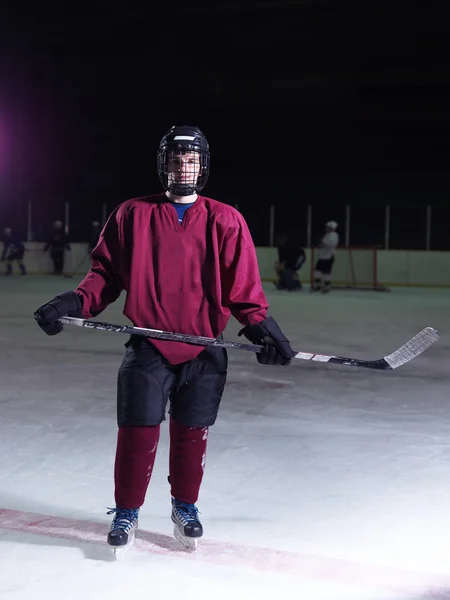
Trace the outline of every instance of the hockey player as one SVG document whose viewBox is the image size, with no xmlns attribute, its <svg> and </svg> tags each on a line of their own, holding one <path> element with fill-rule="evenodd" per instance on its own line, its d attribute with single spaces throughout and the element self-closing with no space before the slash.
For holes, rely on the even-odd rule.
<svg viewBox="0 0 450 600">
<path fill-rule="evenodd" d="M 328 221 L 325 226 L 325 234 L 320 241 L 318 249 L 318 258 L 315 265 L 313 285 L 311 287 L 311 291 L 320 291 L 327 294 L 331 288 L 331 281 L 332 269 L 335 258 L 335 252 L 339 242 L 339 237 L 337 231 L 338 224 L 334 221 Z"/>
<path fill-rule="evenodd" d="M 68 238 L 63 229 L 63 224 L 60 220 L 56 220 L 53 224 L 53 230 L 49 237 L 42 251 L 47 252 L 50 248 L 50 254 L 53 265 L 53 275 L 61 275 L 63 274 L 65 258 L 65 250 L 70 250 L 70 246 Z"/>
<path fill-rule="evenodd" d="M 303 289 L 299 277 L 298 272 L 306 261 L 306 255 L 304 249 L 285 234 L 281 234 L 278 238 L 278 260 L 275 264 L 275 270 L 278 276 L 278 280 L 275 284 L 277 289 L 290 291 Z"/>
<path fill-rule="evenodd" d="M 164 193 L 127 200 L 113 211 L 102 231 L 98 244 L 92 254 L 92 265 L 87 275 L 75 290 L 61 293 L 36 311 L 35 317 L 40 327 L 49 335 L 58 334 L 63 327 L 57 319 L 64 315 L 94 317 L 117 299 L 122 290 L 126 291 L 125 314 L 134 325 L 214 337 L 221 336 L 232 314 L 244 327 L 240 330 L 251 342 L 264 344 L 263 351 L 257 355 L 258 362 L 265 365 L 288 365 L 294 354 L 288 341 L 273 318 L 267 316 L 268 305 L 262 288 L 255 248 L 245 220 L 234 207 L 198 194 L 206 184 L 210 168 L 209 144 L 198 127 L 174 126 L 162 138 L 157 155 L 157 169 Z M 216 419 L 227 375 L 227 355 L 224 348 L 195 346 L 184 343 L 130 336 L 118 375 L 118 396 L 117 401 L 118 435 L 114 472 L 116 505 L 109 512 L 114 515 L 107 541 L 113 548 L 119 549 L 132 542 L 153 469 L 162 422 L 165 418 L 166 405 L 170 400 L 170 428 L 169 478 L 175 536 L 189 548 L 194 548 L 203 531 L 196 505 L 204 470 L 208 431 Z"/>
<path fill-rule="evenodd" d="M 4 274 L 6 276 L 12 275 L 13 271 L 13 262 L 17 260 L 21 275 L 26 275 L 26 268 L 23 262 L 25 247 L 24 245 L 18 236 L 14 235 L 11 228 L 7 228 L 4 230 L 3 249 L 0 261 L 6 261 L 6 270 Z"/>
</svg>

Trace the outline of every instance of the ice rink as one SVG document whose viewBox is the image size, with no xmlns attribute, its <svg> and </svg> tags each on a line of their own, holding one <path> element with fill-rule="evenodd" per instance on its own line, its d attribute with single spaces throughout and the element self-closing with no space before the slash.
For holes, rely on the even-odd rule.
<svg viewBox="0 0 450 600">
<path fill-rule="evenodd" d="M 417 600 L 450 598 L 450 371 L 449 366 L 450 290 L 395 289 L 390 293 L 336 291 L 327 296 L 280 292 L 266 284 L 270 308 L 295 350 L 376 359 L 393 351 L 427 325 L 439 330 L 442 338 L 424 354 L 395 371 L 385 372 L 299 361 L 287 368 L 259 366 L 254 355 L 238 350 L 229 350 L 229 376 L 217 423 L 210 431 L 205 476 L 198 504 L 205 533 L 195 554 L 184 551 L 172 537 L 168 475 L 168 427 L 164 423 L 154 472 L 140 520 L 135 547 L 120 561 L 115 561 L 105 541 L 111 519 L 105 512 L 113 502 L 113 466 L 116 438 L 116 375 L 128 336 L 67 327 L 58 337 L 46 337 L 33 321 L 33 311 L 57 293 L 76 286 L 77 279 L 18 277 L 0 279 L 0 445 L 2 459 L 0 469 L 0 600 L 223 600 L 275 599 L 280 600 Z M 122 298 L 97 318 L 123 324 Z M 225 337 L 237 340 L 238 322 L 231 320 Z"/>
</svg>

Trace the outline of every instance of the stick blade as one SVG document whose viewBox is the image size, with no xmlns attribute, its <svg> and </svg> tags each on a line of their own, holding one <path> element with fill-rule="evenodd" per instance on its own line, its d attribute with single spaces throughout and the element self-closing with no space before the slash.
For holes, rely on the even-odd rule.
<svg viewBox="0 0 450 600">
<path fill-rule="evenodd" d="M 387 356 L 383 357 L 392 369 L 394 369 L 408 362 L 426 350 L 440 338 L 439 334 L 433 327 L 426 327 L 400 348 Z"/>
</svg>

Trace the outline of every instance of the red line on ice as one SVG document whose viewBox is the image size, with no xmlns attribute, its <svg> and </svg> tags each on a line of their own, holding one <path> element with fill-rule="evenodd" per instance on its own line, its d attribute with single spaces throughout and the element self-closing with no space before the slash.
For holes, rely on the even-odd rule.
<svg viewBox="0 0 450 600">
<path fill-rule="evenodd" d="M 395 568 L 335 558 L 330 558 L 292 551 L 281 551 L 274 549 L 207 540 L 202 540 L 194 554 L 181 548 L 178 542 L 170 536 L 137 529 L 135 549 L 157 555 L 168 555 L 235 567 L 245 567 L 253 570 L 274 572 L 287 575 L 302 577 L 308 580 L 372 588 L 390 588 L 399 591 L 426 592 L 428 598 L 439 598 L 443 592 L 450 593 L 450 576 L 442 574 L 421 573 Z M 4 530 L 87 543 L 106 545 L 107 523 L 92 522 L 6 509 L 0 509 L 0 530 Z"/>
</svg>

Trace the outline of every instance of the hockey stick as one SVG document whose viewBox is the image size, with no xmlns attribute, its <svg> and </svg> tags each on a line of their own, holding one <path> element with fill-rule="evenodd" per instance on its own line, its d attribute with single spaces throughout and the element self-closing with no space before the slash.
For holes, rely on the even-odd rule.
<svg viewBox="0 0 450 600">
<path fill-rule="evenodd" d="M 392 370 L 408 362 L 423 352 L 439 339 L 439 333 L 431 327 L 426 327 L 410 340 L 397 350 L 383 358 L 372 360 L 366 360 L 329 355 L 301 352 L 297 352 L 294 358 L 313 361 L 382 370 Z M 241 349 L 257 353 L 261 351 L 263 346 L 199 336 L 123 325 L 115 325 L 107 323 L 70 317 L 64 317 L 59 320 L 62 324 L 113 332 L 141 336 L 158 339 L 176 341 L 197 345 Z"/>
</svg>

